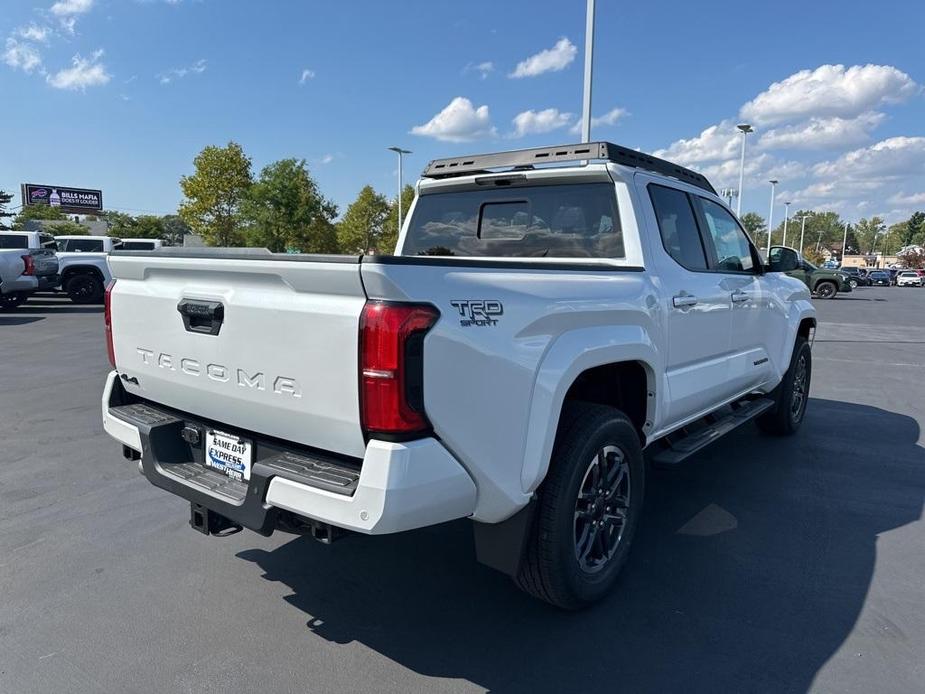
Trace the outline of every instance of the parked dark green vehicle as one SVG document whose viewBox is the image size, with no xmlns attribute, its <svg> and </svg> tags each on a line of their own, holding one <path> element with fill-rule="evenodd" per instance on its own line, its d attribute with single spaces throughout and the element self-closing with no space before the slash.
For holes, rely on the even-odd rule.
<svg viewBox="0 0 925 694">
<path fill-rule="evenodd" d="M 830 299 L 835 297 L 838 292 L 848 293 L 852 291 L 849 275 L 841 271 L 819 268 L 803 258 L 801 254 L 794 249 L 782 246 L 774 246 L 770 248 L 769 261 L 772 266 L 785 262 L 782 256 L 796 255 L 798 259 L 796 269 L 787 271 L 786 275 L 802 280 L 816 297 L 822 299 Z M 787 262 L 789 267 L 793 262 Z"/>
</svg>

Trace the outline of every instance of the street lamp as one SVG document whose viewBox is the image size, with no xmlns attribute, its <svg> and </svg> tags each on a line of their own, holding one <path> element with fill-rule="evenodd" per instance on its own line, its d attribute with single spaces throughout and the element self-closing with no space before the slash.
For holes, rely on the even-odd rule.
<svg viewBox="0 0 925 694">
<path fill-rule="evenodd" d="M 743 123 L 737 125 L 737 129 L 742 133 L 742 140 L 740 164 L 740 172 L 738 192 L 737 207 L 736 212 L 737 216 L 741 216 L 742 195 L 744 183 L 744 168 L 745 154 L 747 134 L 754 131 L 750 124 Z"/>
<path fill-rule="evenodd" d="M 802 255 L 804 245 L 805 225 L 806 221 L 811 215 L 803 215 L 801 218 L 802 222 L 801 226 L 801 230 L 800 252 Z"/>
<path fill-rule="evenodd" d="M 398 233 L 400 236 L 402 225 L 402 202 L 403 180 L 403 155 L 412 153 L 411 151 L 395 146 L 386 148 L 389 150 L 396 152 L 398 155 L 399 160 L 398 175 L 399 184 L 398 191 Z"/>
<path fill-rule="evenodd" d="M 769 256 L 771 244 L 771 237 L 773 226 L 773 215 L 776 183 L 780 182 L 776 179 L 770 179 L 771 191 L 770 208 L 768 220 L 768 229 L 767 254 Z"/>
<path fill-rule="evenodd" d="M 843 244 L 841 262 L 842 266 L 844 264 L 844 260 L 846 253 L 847 235 L 848 233 L 849 223 L 846 221 L 843 240 Z"/>
<path fill-rule="evenodd" d="M 789 201 L 785 203 L 785 219 L 783 237 L 782 245 L 786 246 L 787 233 L 788 229 L 789 215 L 789 207 L 791 203 Z"/>
</svg>

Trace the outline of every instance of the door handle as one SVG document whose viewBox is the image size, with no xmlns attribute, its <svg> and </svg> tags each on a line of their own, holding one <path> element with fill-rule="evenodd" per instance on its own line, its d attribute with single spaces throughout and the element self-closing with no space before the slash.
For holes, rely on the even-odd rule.
<svg viewBox="0 0 925 694">
<path fill-rule="evenodd" d="M 224 307 L 221 302 L 209 301 L 200 301 L 188 299 L 182 299 L 177 306 L 177 310 L 181 315 L 185 329 L 189 332 L 195 332 L 210 335 L 218 335 L 222 326 L 224 317 Z"/>
<path fill-rule="evenodd" d="M 699 302 L 695 296 L 685 295 L 677 295 L 672 298 L 672 305 L 677 308 L 690 307 L 695 305 Z"/>
<path fill-rule="evenodd" d="M 736 303 L 744 302 L 749 300 L 750 298 L 749 294 L 738 290 L 731 294 L 731 300 Z"/>
</svg>

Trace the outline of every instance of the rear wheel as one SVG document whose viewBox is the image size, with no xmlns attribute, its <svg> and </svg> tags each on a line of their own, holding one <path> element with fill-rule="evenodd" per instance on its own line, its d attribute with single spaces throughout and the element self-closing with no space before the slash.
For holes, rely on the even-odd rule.
<svg viewBox="0 0 925 694">
<path fill-rule="evenodd" d="M 859 285 L 858 281 L 855 279 L 850 279 L 849 281 L 849 285 L 852 289 L 856 289 Z"/>
<path fill-rule="evenodd" d="M 0 295 L 0 310 L 11 310 L 23 304 L 28 298 L 28 294 L 21 292 L 12 292 Z"/>
<path fill-rule="evenodd" d="M 644 493 L 644 464 L 638 436 L 630 420 L 622 413 L 612 408 L 586 403 L 570 403 L 564 411 L 548 474 L 539 491 L 537 512 L 516 583 L 528 593 L 561 608 L 576 609 L 599 600 L 611 589 L 626 561 L 641 511 Z"/>
<path fill-rule="evenodd" d="M 88 273 L 82 273 L 73 276 L 68 280 L 65 289 L 69 297 L 74 303 L 83 304 L 99 303 L 103 300 L 104 290 L 103 283 L 96 275 Z"/>
<path fill-rule="evenodd" d="M 834 298 L 837 293 L 837 287 L 833 282 L 827 281 L 823 281 L 818 283 L 815 289 L 816 296 L 821 299 L 829 299 Z"/>
<path fill-rule="evenodd" d="M 809 396 L 812 370 L 812 356 L 809 344 L 803 337 L 798 337 L 794 347 L 790 365 L 782 381 L 773 393 L 775 406 L 757 418 L 756 423 L 762 431 L 777 435 L 791 435 L 798 430 L 804 418 Z"/>
</svg>

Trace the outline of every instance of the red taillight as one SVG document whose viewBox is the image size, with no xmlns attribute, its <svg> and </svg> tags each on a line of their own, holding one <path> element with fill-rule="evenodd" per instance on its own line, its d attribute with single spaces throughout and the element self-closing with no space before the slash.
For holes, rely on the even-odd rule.
<svg viewBox="0 0 925 694">
<path fill-rule="evenodd" d="M 439 317 L 439 311 L 435 307 L 425 304 L 391 303 L 376 301 L 365 304 L 360 320 L 360 406 L 361 423 L 365 433 L 409 438 L 423 433 L 430 427 L 423 406 L 423 338 Z"/>
<path fill-rule="evenodd" d="M 104 319 L 106 340 L 108 356 L 111 366 L 116 367 L 112 331 L 111 293 L 115 283 L 115 278 L 106 287 L 104 298 Z"/>
<path fill-rule="evenodd" d="M 35 271 L 35 265 L 33 256 L 28 254 L 21 256 L 24 263 L 24 270 L 22 274 L 25 276 L 30 276 L 34 275 Z"/>
</svg>

